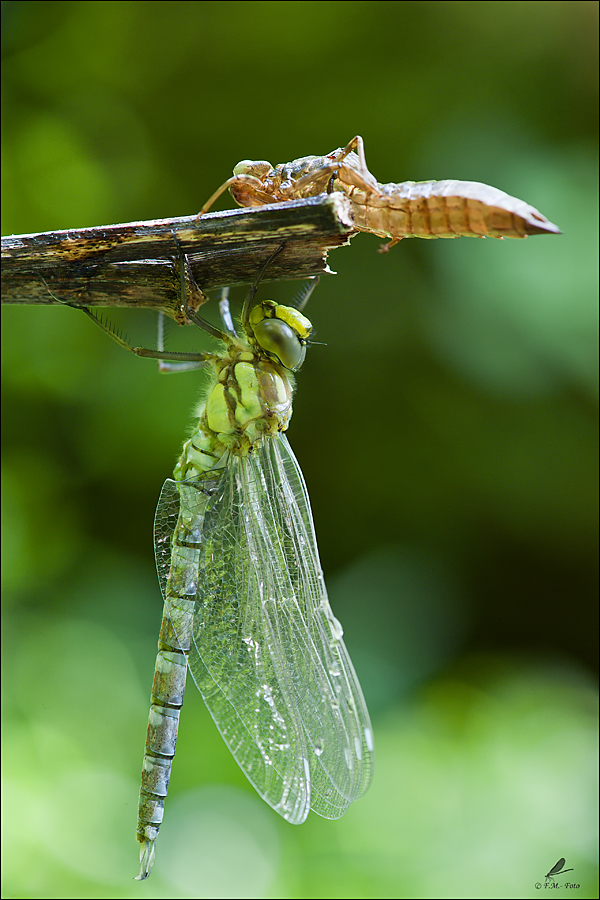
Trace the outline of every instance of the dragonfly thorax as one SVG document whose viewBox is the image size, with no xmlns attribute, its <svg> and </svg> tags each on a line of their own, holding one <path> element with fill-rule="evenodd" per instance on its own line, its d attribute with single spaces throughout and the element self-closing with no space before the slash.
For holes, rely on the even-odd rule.
<svg viewBox="0 0 600 900">
<path fill-rule="evenodd" d="M 267 431 L 275 432 L 286 429 L 291 415 L 291 405 L 293 385 L 289 377 L 282 367 L 269 360 L 257 356 L 247 359 L 250 354 L 245 353 L 222 369 L 209 395 L 206 406 L 206 423 L 209 429 L 219 435 L 237 435 L 241 438 L 246 431 L 251 444 L 261 434 Z"/>
<path fill-rule="evenodd" d="M 312 329 L 310 321 L 294 308 L 282 306 L 272 301 L 264 301 L 252 309 L 245 324 L 247 342 L 238 339 L 229 343 L 228 352 L 216 360 L 215 379 L 197 413 L 199 420 L 197 428 L 184 446 L 176 471 L 176 480 L 188 480 L 203 476 L 226 465 L 231 454 L 246 456 L 266 437 L 286 430 L 291 417 L 294 382 L 292 372 L 299 368 L 304 358 L 306 343 Z"/>
<path fill-rule="evenodd" d="M 191 438 L 185 443 L 178 465 L 178 479 L 187 480 L 204 474 L 225 465 L 231 452 L 244 457 L 266 436 L 286 430 L 292 413 L 293 376 L 283 366 L 259 354 L 240 348 L 223 359 L 215 382 L 210 389 L 206 400 L 198 410 L 199 424 Z"/>
</svg>

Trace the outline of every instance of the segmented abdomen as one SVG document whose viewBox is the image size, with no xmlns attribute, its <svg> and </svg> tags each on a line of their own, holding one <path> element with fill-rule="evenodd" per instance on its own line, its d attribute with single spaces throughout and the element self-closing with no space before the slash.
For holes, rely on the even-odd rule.
<svg viewBox="0 0 600 900">
<path fill-rule="evenodd" d="M 334 189 L 341 190 L 352 200 L 354 221 L 358 229 L 394 239 L 408 237 L 435 238 L 439 237 L 454 238 L 461 236 L 522 238 L 532 234 L 560 233 L 559 229 L 545 218 L 538 210 L 522 201 L 484 183 L 449 180 L 441 181 L 392 183 L 379 185 L 378 193 L 368 192 L 336 180 Z"/>
<path fill-rule="evenodd" d="M 170 570 L 165 584 L 165 601 L 157 654 L 142 772 L 138 819 L 137 836 L 143 848 L 140 879 L 147 877 L 152 865 L 154 846 L 162 819 L 176 745 L 179 717 L 183 701 L 187 671 L 187 658 L 190 646 L 194 609 L 197 591 L 198 556 L 198 537 L 204 516 L 191 516 L 186 504 L 178 518 L 172 545 Z M 163 529 L 163 523 L 158 520 L 161 513 L 165 516 L 177 501 L 177 486 L 170 480 L 165 483 L 157 511 L 156 530 Z"/>
</svg>

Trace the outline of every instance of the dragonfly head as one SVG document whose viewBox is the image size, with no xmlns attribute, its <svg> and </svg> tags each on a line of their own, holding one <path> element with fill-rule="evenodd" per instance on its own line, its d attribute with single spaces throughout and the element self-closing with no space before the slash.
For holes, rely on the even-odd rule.
<svg viewBox="0 0 600 900">
<path fill-rule="evenodd" d="M 254 307 L 249 316 L 249 336 L 265 354 L 291 371 L 298 371 L 304 360 L 307 342 L 312 330 L 312 323 L 296 309 L 277 304 L 268 300 Z"/>
</svg>

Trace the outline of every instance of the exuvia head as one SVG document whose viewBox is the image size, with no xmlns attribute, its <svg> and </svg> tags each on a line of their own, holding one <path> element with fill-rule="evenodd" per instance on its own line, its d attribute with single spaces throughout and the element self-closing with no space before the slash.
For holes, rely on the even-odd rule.
<svg viewBox="0 0 600 900">
<path fill-rule="evenodd" d="M 255 161 L 251 160 L 242 160 L 234 167 L 233 172 L 234 176 L 244 175 L 245 176 L 252 176 L 261 179 L 271 171 L 273 167 L 269 162 L 262 160 Z"/>
</svg>

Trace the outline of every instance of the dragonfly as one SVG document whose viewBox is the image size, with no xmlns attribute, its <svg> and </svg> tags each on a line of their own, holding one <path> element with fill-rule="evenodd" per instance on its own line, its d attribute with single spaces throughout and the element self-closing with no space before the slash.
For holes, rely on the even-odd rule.
<svg viewBox="0 0 600 900">
<path fill-rule="evenodd" d="M 203 206 L 198 217 L 206 213 L 222 193 L 228 189 L 237 203 L 244 208 L 317 196 L 323 193 L 342 192 L 350 201 L 355 229 L 392 239 L 380 249 L 386 251 L 404 238 L 417 237 L 427 239 L 469 237 L 523 238 L 533 234 L 560 233 L 560 229 L 529 204 L 491 186 L 478 182 L 450 180 L 380 184 L 367 168 L 363 139 L 357 135 L 345 147 L 337 149 L 324 157 L 310 156 L 274 166 L 266 161 L 243 160 L 234 167 L 233 175 L 220 186 Z"/>
<path fill-rule="evenodd" d="M 545 877 L 545 885 L 551 884 L 555 884 L 555 876 L 564 874 L 569 871 L 574 871 L 574 868 L 565 869 L 563 868 L 567 859 L 561 857 L 557 862 L 548 872 Z"/>
<path fill-rule="evenodd" d="M 337 819 L 370 787 L 374 756 L 373 733 L 364 697 L 343 639 L 343 629 L 331 610 L 322 572 L 308 493 L 302 472 L 285 435 L 291 416 L 294 375 L 303 363 L 313 326 L 301 311 L 319 279 L 312 280 L 299 298 L 298 309 L 267 300 L 253 304 L 260 279 L 282 244 L 268 260 L 244 301 L 239 334 L 234 328 L 226 293 L 220 301 L 223 331 L 206 322 L 187 302 L 193 277 L 187 258 L 180 250 L 179 267 L 185 316 L 222 343 L 217 352 L 166 353 L 160 336 L 158 351 L 132 346 L 86 308 L 84 312 L 122 346 L 139 356 L 157 358 L 163 372 L 205 367 L 213 371 L 210 386 L 196 413 L 198 422 L 159 498 L 154 527 L 157 571 L 164 601 L 142 772 L 137 833 L 140 844 L 140 881 L 150 876 L 169 783 L 186 680 L 189 671 L 231 753 L 260 796 L 290 824 L 304 823 L 310 810 L 328 819 Z"/>
</svg>

